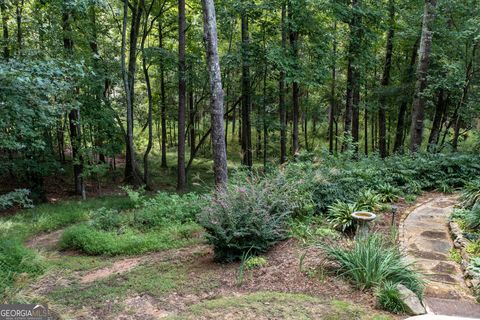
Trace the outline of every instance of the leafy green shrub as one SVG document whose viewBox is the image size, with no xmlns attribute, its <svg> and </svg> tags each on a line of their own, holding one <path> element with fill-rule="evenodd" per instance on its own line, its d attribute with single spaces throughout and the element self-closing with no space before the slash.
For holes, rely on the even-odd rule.
<svg viewBox="0 0 480 320">
<path fill-rule="evenodd" d="M 60 240 L 60 248 L 64 250 L 69 249 L 74 250 L 78 250 L 87 254 L 96 255 L 120 255 L 125 254 L 130 255 L 181 247 L 194 243 L 196 240 L 192 235 L 198 231 L 198 225 L 192 223 L 182 225 L 176 224 L 149 232 L 141 233 L 133 229 L 127 228 L 120 235 L 116 232 L 99 230 L 90 225 L 82 224 L 73 226 L 65 230 Z"/>
<path fill-rule="evenodd" d="M 15 189 L 14 191 L 1 195 L 0 196 L 0 210 L 4 210 L 12 207 L 16 205 L 20 206 L 22 208 L 33 208 L 33 201 L 29 198 L 30 194 L 30 190 L 26 189 Z"/>
<path fill-rule="evenodd" d="M 38 254 L 22 245 L 20 241 L 9 239 L 0 239 L 0 295 L 15 282 L 16 278 L 21 274 L 24 274 L 33 277 L 37 276 L 43 273 L 47 266 Z"/>
<path fill-rule="evenodd" d="M 411 265 L 404 260 L 398 248 L 387 241 L 379 234 L 372 234 L 361 241 L 356 241 L 353 246 L 343 247 L 337 244 L 327 245 L 322 245 L 326 252 L 329 260 L 336 262 L 339 266 L 338 272 L 347 277 L 356 285 L 361 289 L 365 289 L 378 286 L 388 281 L 395 283 L 401 283 L 414 292 L 420 297 L 424 288 L 419 274 L 413 269 Z"/>
<path fill-rule="evenodd" d="M 240 259 L 248 251 L 252 256 L 265 252 L 277 242 L 284 239 L 288 236 L 287 225 L 288 218 L 292 214 L 294 207 L 287 201 L 275 192 L 275 185 L 267 182 L 259 183 L 255 180 L 244 182 L 244 186 L 231 186 L 224 191 L 216 194 L 210 205 L 206 206 L 198 216 L 198 222 L 207 230 L 207 241 L 214 246 L 215 257 L 216 261 L 231 261 Z"/>
<path fill-rule="evenodd" d="M 480 204 L 478 204 L 466 213 L 465 219 L 467 226 L 471 229 L 476 229 L 480 227 Z"/>
<path fill-rule="evenodd" d="M 465 208 L 469 209 L 474 207 L 478 205 L 479 207 L 480 205 L 480 179 L 476 179 L 466 184 L 461 194 L 460 201 L 461 199 L 461 205 Z"/>
<path fill-rule="evenodd" d="M 185 223 L 194 221 L 195 217 L 201 210 L 206 203 L 204 199 L 193 193 L 188 193 L 183 195 L 171 194 L 159 192 L 156 196 L 145 201 L 144 201 L 142 209 L 136 211 L 134 215 L 134 223 L 135 225 L 144 229 L 148 229 L 171 224 L 173 222 Z"/>
<path fill-rule="evenodd" d="M 138 208 L 142 205 L 144 200 L 145 200 L 145 190 L 143 186 L 142 187 L 137 189 L 133 189 L 129 186 L 122 186 L 121 188 L 127 195 L 131 202 L 133 206 L 133 207 Z"/>
<path fill-rule="evenodd" d="M 91 212 L 92 219 L 92 224 L 96 229 L 106 231 L 111 231 L 118 230 L 125 225 L 125 218 L 117 210 L 113 209 L 109 209 L 102 207 Z"/>
<path fill-rule="evenodd" d="M 380 197 L 379 197 L 382 202 L 393 202 L 399 199 L 399 198 L 401 194 L 401 190 L 398 188 L 388 183 L 383 183 L 379 185 L 378 184 L 377 191 L 379 193 Z"/>
<path fill-rule="evenodd" d="M 258 256 L 251 256 L 244 261 L 244 265 L 247 270 L 251 270 L 257 268 L 261 268 L 267 265 L 267 261 L 264 257 Z"/>
<path fill-rule="evenodd" d="M 480 257 L 473 257 L 470 261 L 470 263 L 468 267 L 467 268 L 469 271 L 475 275 L 475 277 L 480 278 Z"/>
<path fill-rule="evenodd" d="M 349 203 L 338 201 L 336 201 L 333 205 L 329 206 L 328 211 L 328 218 L 330 222 L 335 229 L 340 230 L 344 232 L 351 230 L 354 226 L 354 220 L 352 217 L 353 212 L 361 210 L 357 203 Z"/>
<path fill-rule="evenodd" d="M 359 208 L 363 210 L 373 211 L 380 205 L 381 201 L 380 197 L 377 193 L 370 189 L 367 189 L 361 192 L 360 191 L 357 202 Z"/>
<path fill-rule="evenodd" d="M 406 312 L 406 307 L 402 300 L 399 292 L 397 288 L 395 283 L 388 281 L 379 287 L 376 291 L 377 306 L 381 309 L 390 312 L 398 314 L 402 314 Z"/>
</svg>

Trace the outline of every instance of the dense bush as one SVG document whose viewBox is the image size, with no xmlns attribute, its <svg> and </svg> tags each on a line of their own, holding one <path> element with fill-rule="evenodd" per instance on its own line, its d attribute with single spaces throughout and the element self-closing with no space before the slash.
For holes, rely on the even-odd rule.
<svg viewBox="0 0 480 320">
<path fill-rule="evenodd" d="M 338 273 L 347 277 L 356 285 L 361 289 L 365 289 L 378 286 L 388 281 L 396 284 L 401 283 L 421 297 L 423 289 L 423 284 L 419 274 L 403 258 L 397 247 L 389 243 L 379 234 L 373 234 L 361 241 L 356 241 L 352 246 L 344 247 L 337 244 L 329 245 L 322 245 L 326 252 L 328 259 L 337 263 L 339 267 Z"/>
<path fill-rule="evenodd" d="M 118 230 L 122 228 L 125 224 L 125 216 L 121 215 L 117 210 L 113 209 L 109 209 L 102 207 L 91 212 L 90 214 L 92 218 L 92 224 L 95 228 L 99 230 L 110 231 Z"/>
<path fill-rule="evenodd" d="M 258 181 L 254 179 L 248 179 L 243 186 L 232 185 L 225 191 L 217 193 L 209 206 L 205 207 L 198 216 L 199 223 L 206 229 L 208 242 L 213 245 L 216 261 L 227 261 L 238 260 L 247 252 L 253 255 L 267 251 L 271 246 L 287 237 L 287 221 L 296 206 L 277 193 L 276 186 L 268 180 Z"/>
<path fill-rule="evenodd" d="M 480 208 L 480 179 L 476 179 L 466 184 L 463 190 L 462 191 L 460 199 L 461 199 L 461 204 L 464 208 L 469 209 L 479 205 Z"/>
<path fill-rule="evenodd" d="M 329 206 L 328 213 L 329 220 L 333 227 L 340 231 L 345 232 L 351 230 L 354 226 L 354 221 L 352 215 L 353 212 L 358 211 L 362 209 L 357 203 L 349 203 L 338 201 L 336 201 L 333 205 Z"/>
<path fill-rule="evenodd" d="M 134 215 L 134 222 L 136 226 L 145 229 L 149 229 L 161 226 L 169 225 L 173 222 L 180 223 L 185 223 L 195 221 L 195 216 L 199 213 L 206 203 L 206 200 L 193 193 L 188 193 L 183 195 L 171 194 L 159 192 L 156 196 L 144 201 L 141 209 L 136 211 Z"/>
<path fill-rule="evenodd" d="M 17 205 L 23 208 L 33 208 L 33 201 L 29 198 L 30 194 L 30 190 L 26 189 L 15 189 L 14 191 L 1 195 L 0 196 L 0 210 L 4 210 Z"/>
</svg>

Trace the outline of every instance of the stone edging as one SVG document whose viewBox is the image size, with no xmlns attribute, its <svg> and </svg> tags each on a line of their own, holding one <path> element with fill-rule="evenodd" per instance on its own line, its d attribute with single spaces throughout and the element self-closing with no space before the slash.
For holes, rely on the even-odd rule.
<svg viewBox="0 0 480 320">
<path fill-rule="evenodd" d="M 457 223 L 453 221 L 449 221 L 449 227 L 452 237 L 454 241 L 454 247 L 460 251 L 461 256 L 461 260 L 460 264 L 462 269 L 466 285 L 473 290 L 476 291 L 480 289 L 480 279 L 474 277 L 472 273 L 468 268 L 471 259 L 471 255 L 466 251 L 466 248 L 470 242 L 469 240 L 464 237 L 461 229 Z"/>
</svg>

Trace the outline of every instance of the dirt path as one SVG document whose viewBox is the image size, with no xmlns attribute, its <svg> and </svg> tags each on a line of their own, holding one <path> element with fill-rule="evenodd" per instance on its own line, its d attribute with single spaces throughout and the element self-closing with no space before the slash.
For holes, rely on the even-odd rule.
<svg viewBox="0 0 480 320">
<path fill-rule="evenodd" d="M 403 249 L 406 251 L 408 259 L 411 259 L 424 275 L 427 281 L 424 302 L 428 313 L 434 314 L 480 318 L 480 305 L 476 303 L 474 298 L 464 281 L 460 267 L 457 263 L 449 260 L 450 251 L 453 247 L 453 242 L 450 236 L 448 225 L 448 218 L 456 201 L 455 196 L 435 195 L 425 201 L 412 208 L 400 226 L 400 236 Z"/>
</svg>

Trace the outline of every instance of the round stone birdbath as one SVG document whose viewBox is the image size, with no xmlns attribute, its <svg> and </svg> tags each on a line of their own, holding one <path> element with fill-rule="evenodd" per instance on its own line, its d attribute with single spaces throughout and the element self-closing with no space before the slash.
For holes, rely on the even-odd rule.
<svg viewBox="0 0 480 320">
<path fill-rule="evenodd" d="M 363 238 L 367 236 L 369 232 L 369 226 L 370 222 L 376 219 L 376 215 L 373 213 L 366 211 L 356 211 L 358 212 L 353 212 L 352 215 L 353 219 L 357 222 L 357 228 L 355 236 L 355 239 L 359 239 Z"/>
</svg>

